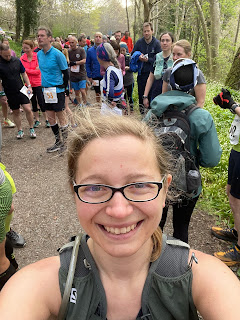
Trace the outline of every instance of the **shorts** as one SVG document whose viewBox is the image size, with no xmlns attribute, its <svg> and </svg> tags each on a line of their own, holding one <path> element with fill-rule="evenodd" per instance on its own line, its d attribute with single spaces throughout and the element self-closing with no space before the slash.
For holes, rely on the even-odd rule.
<svg viewBox="0 0 240 320">
<path fill-rule="evenodd" d="M 230 157 L 229 157 L 228 176 L 228 184 L 231 186 L 230 190 L 230 194 L 235 198 L 240 199 L 240 152 L 234 151 L 236 150 L 231 150 Z"/>
<path fill-rule="evenodd" d="M 44 105 L 44 98 L 42 88 L 43 87 L 40 86 L 36 87 L 32 87 L 33 93 L 33 95 L 31 99 L 32 105 L 32 110 L 33 112 L 37 112 L 38 110 L 38 105 L 39 105 L 42 112 L 45 112 Z"/>
<path fill-rule="evenodd" d="M 22 93 L 20 92 L 16 92 L 18 93 L 7 94 L 8 103 L 10 108 L 10 109 L 14 110 L 18 110 L 20 107 L 20 105 L 29 104 L 30 104 L 30 101 L 28 97 Z"/>
<path fill-rule="evenodd" d="M 71 85 L 74 90 L 76 90 L 85 89 L 86 87 L 86 80 L 81 80 L 77 82 L 72 82 L 71 80 Z"/>
<path fill-rule="evenodd" d="M 44 100 L 44 107 L 46 111 L 50 111 L 59 112 L 64 110 L 65 108 L 65 92 L 59 92 L 61 93 L 57 93 L 58 102 L 56 103 L 46 103 Z"/>
<path fill-rule="evenodd" d="M 93 86 L 96 93 L 99 94 L 101 93 L 100 82 L 102 79 L 103 78 L 93 78 L 93 80 L 95 80 L 99 81 L 99 85 L 97 86 Z"/>
</svg>

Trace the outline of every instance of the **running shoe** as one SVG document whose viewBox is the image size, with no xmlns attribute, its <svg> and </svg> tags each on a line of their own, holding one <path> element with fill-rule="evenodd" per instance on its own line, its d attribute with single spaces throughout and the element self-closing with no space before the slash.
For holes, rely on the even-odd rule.
<svg viewBox="0 0 240 320">
<path fill-rule="evenodd" d="M 47 153 L 50 153 L 55 152 L 61 150 L 62 144 L 62 142 L 54 142 L 56 143 L 52 146 L 48 148 L 47 149 Z"/>
<path fill-rule="evenodd" d="M 240 248 L 239 250 L 237 246 L 234 246 L 234 247 L 224 252 L 216 252 L 215 251 L 214 256 L 219 259 L 223 262 L 228 266 L 233 266 L 237 264 L 240 264 Z"/>
<path fill-rule="evenodd" d="M 26 243 L 23 237 L 19 234 L 14 231 L 15 230 L 10 229 L 10 231 L 6 233 L 6 236 L 11 243 L 14 248 L 23 248 L 26 244 Z"/>
<path fill-rule="evenodd" d="M 218 227 L 212 227 L 211 229 L 211 233 L 216 237 L 223 240 L 232 242 L 237 243 L 238 239 L 238 235 L 236 230 L 233 228 L 229 229 L 229 228 L 222 229 L 224 228 Z"/>
<path fill-rule="evenodd" d="M 22 139 L 24 135 L 24 134 L 23 130 L 19 130 L 17 135 L 17 139 Z"/>
<path fill-rule="evenodd" d="M 30 137 L 31 139 L 35 139 L 36 138 L 36 134 L 33 128 L 30 128 Z"/>
<path fill-rule="evenodd" d="M 7 127 L 12 128 L 16 126 L 11 120 L 7 118 L 7 119 L 4 120 L 4 126 Z"/>
<path fill-rule="evenodd" d="M 34 124 L 33 128 L 36 128 L 40 126 L 41 125 L 40 121 L 36 120 Z"/>
<path fill-rule="evenodd" d="M 45 121 L 45 126 L 46 128 L 50 128 L 50 124 L 48 120 Z"/>
</svg>

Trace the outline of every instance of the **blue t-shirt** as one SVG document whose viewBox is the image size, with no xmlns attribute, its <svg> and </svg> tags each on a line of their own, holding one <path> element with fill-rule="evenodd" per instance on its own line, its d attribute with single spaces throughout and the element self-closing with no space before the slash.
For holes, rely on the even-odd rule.
<svg viewBox="0 0 240 320">
<path fill-rule="evenodd" d="M 51 47 L 45 54 L 42 48 L 37 54 L 39 65 L 39 66 L 41 73 L 42 87 L 48 88 L 49 87 L 54 87 L 64 84 L 63 83 L 63 79 L 62 70 L 67 70 L 68 68 L 67 62 L 65 57 L 63 53 L 53 47 Z M 57 93 L 62 92 L 66 91 L 65 90 L 64 88 L 59 88 L 57 87 L 56 90 Z"/>
</svg>

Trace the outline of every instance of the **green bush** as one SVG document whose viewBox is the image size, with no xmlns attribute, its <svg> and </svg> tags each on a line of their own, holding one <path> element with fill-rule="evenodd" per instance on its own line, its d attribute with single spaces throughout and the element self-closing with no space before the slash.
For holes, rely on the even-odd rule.
<svg viewBox="0 0 240 320">
<path fill-rule="evenodd" d="M 21 54 L 22 47 L 21 43 L 15 42 L 11 40 L 9 40 L 9 44 L 11 49 L 14 50 L 18 58 L 19 56 L 20 58 Z"/>
<path fill-rule="evenodd" d="M 228 110 L 222 109 L 214 104 L 212 99 L 221 91 L 222 85 L 216 82 L 209 82 L 207 85 L 207 93 L 204 108 L 210 112 L 214 120 L 217 131 L 220 144 L 223 151 L 220 163 L 215 168 L 201 168 L 203 187 L 203 191 L 197 206 L 202 209 L 218 216 L 220 220 L 230 225 L 233 224 L 233 218 L 226 193 L 228 162 L 229 156 L 231 149 L 231 145 L 229 141 L 229 131 L 234 115 Z M 240 101 L 240 95 L 237 91 L 230 89 L 234 100 Z"/>
</svg>

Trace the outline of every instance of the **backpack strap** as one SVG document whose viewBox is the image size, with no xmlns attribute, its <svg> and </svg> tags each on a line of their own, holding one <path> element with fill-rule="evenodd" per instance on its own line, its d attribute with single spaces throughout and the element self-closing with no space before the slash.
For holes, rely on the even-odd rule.
<svg viewBox="0 0 240 320">
<path fill-rule="evenodd" d="M 196 111 L 194 110 L 201 108 L 197 106 L 198 105 L 193 104 L 189 106 L 185 109 L 184 108 L 186 116 L 188 116 L 189 117 L 193 111 Z"/>
<path fill-rule="evenodd" d="M 73 280 L 77 261 L 79 248 L 81 240 L 83 233 L 79 233 L 76 237 L 74 242 L 70 242 L 70 243 L 62 247 L 59 252 L 62 252 L 65 248 L 73 246 L 72 254 L 67 277 L 66 284 L 61 304 L 58 315 L 57 320 L 64 320 L 65 318 L 68 303 Z"/>
</svg>

